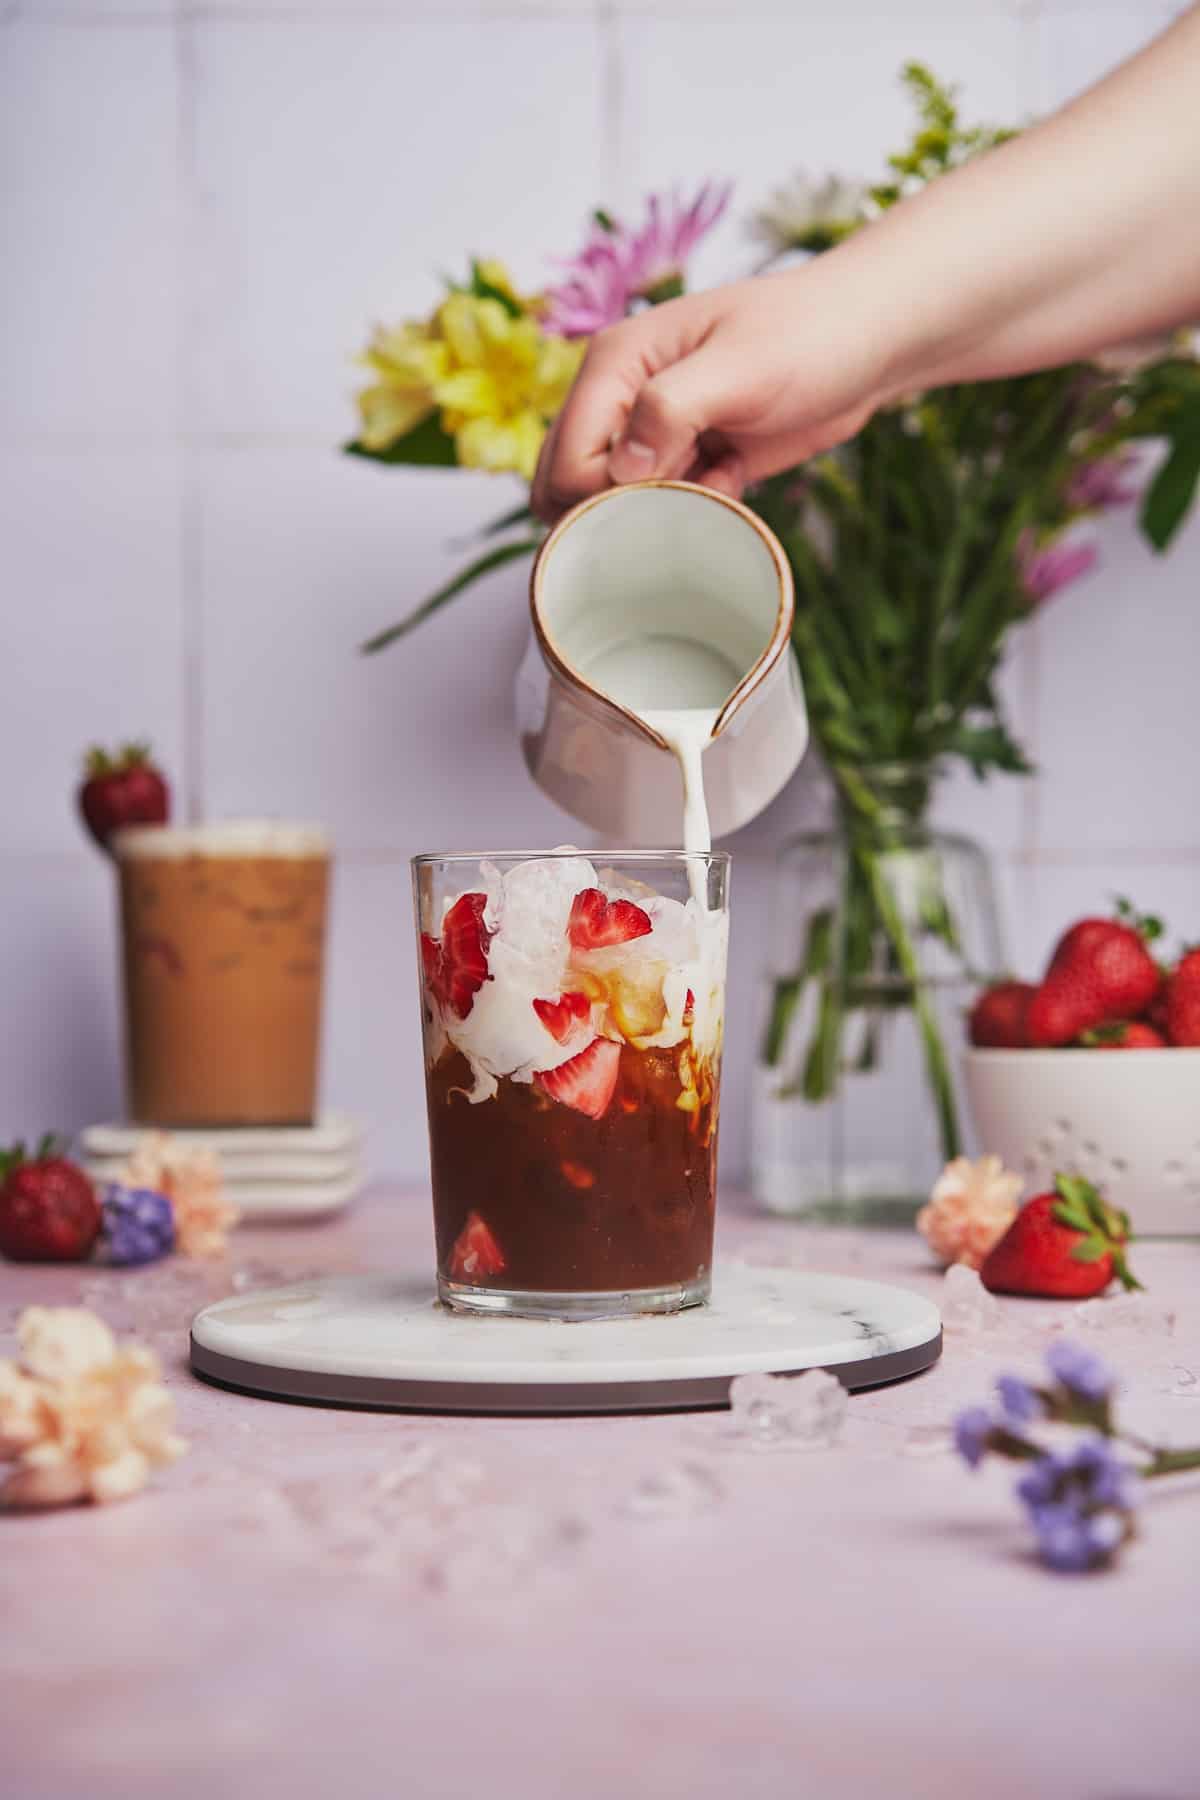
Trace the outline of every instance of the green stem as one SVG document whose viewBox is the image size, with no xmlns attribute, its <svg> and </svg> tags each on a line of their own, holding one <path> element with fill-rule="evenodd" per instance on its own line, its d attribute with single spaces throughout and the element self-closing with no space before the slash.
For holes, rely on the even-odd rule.
<svg viewBox="0 0 1200 1800">
<path fill-rule="evenodd" d="M 863 846 L 856 846 L 855 854 L 869 882 L 875 905 L 901 969 L 911 985 L 913 1008 L 922 1038 L 927 1071 L 937 1110 L 944 1157 L 949 1161 L 961 1154 L 961 1143 L 951 1075 L 938 1024 L 925 992 L 922 974 L 909 937 L 875 853 Z"/>
<path fill-rule="evenodd" d="M 1186 1450 L 1176 1450 L 1161 1448 L 1154 1451 L 1152 1461 L 1140 1471 L 1143 1477 L 1149 1479 L 1172 1473 L 1200 1469 L 1200 1447 Z"/>
</svg>

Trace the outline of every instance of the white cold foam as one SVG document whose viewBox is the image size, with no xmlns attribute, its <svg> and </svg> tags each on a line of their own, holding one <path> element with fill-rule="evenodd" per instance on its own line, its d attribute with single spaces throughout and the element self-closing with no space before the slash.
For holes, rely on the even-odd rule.
<svg viewBox="0 0 1200 1800">
<path fill-rule="evenodd" d="M 118 858 L 180 859 L 193 856 L 220 857 L 273 857 L 293 859 L 329 855 L 331 842 L 322 828 L 316 825 L 256 819 L 216 821 L 190 826 L 129 825 L 113 834 L 109 845 Z"/>
</svg>

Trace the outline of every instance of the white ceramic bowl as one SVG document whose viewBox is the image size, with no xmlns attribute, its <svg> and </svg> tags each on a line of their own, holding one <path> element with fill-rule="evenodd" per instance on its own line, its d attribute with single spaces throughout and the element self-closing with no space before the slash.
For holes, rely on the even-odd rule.
<svg viewBox="0 0 1200 1800">
<path fill-rule="evenodd" d="M 1028 1194 L 1049 1186 L 1056 1171 L 1080 1173 L 1097 1184 L 1111 1203 L 1128 1211 L 1136 1233 L 1175 1236 L 1200 1234 L 1200 1048 L 1133 1051 L 969 1049 L 965 1055 L 965 1084 L 981 1150 L 996 1152 L 1007 1166 L 1026 1176 Z"/>
</svg>

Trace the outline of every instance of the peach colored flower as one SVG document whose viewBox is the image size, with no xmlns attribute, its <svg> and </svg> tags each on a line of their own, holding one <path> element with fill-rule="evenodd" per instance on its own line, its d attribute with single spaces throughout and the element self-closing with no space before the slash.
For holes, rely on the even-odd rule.
<svg viewBox="0 0 1200 1800">
<path fill-rule="evenodd" d="M 146 1133 L 115 1177 L 129 1187 L 151 1189 L 167 1195 L 174 1211 L 177 1250 L 186 1255 L 200 1257 L 224 1254 L 226 1247 L 226 1233 L 241 1217 L 224 1192 L 219 1156 L 213 1151 L 182 1144 L 168 1133 Z"/>
<path fill-rule="evenodd" d="M 152 1353 L 136 1345 L 119 1347 L 106 1323 L 85 1309 L 34 1307 L 25 1308 L 18 1323 L 20 1360 L 0 1359 L 0 1458 L 15 1464 L 0 1486 L 0 1503 L 19 1506 L 51 1506 L 89 1499 L 101 1503 L 128 1497 L 144 1485 L 152 1468 L 173 1462 L 186 1451 L 186 1442 L 173 1432 L 173 1402 L 159 1379 L 159 1365 Z"/>
<path fill-rule="evenodd" d="M 917 1214 L 916 1225 L 933 1251 L 944 1264 L 963 1264 L 976 1270 L 1014 1219 L 1023 1182 L 1021 1176 L 1005 1169 L 999 1157 L 989 1154 L 974 1161 L 961 1156 L 948 1163 L 933 1188 L 929 1203 Z"/>
</svg>

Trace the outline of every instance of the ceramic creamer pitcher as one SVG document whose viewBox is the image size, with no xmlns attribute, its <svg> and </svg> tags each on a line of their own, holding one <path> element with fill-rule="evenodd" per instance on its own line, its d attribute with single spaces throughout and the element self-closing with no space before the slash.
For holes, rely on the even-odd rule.
<svg viewBox="0 0 1200 1800">
<path fill-rule="evenodd" d="M 794 602 L 790 568 L 775 535 L 747 507 L 710 490 L 682 481 L 651 481 L 612 488 L 581 503 L 561 520 L 542 544 L 531 577 L 533 638 L 517 678 L 518 721 L 525 757 L 536 783 L 574 818 L 633 848 L 676 844 L 680 840 L 681 778 L 678 763 L 650 718 L 682 711 L 704 720 L 703 780 L 714 836 L 734 831 L 761 811 L 794 773 L 808 741 L 807 713 L 790 638 Z"/>
</svg>

